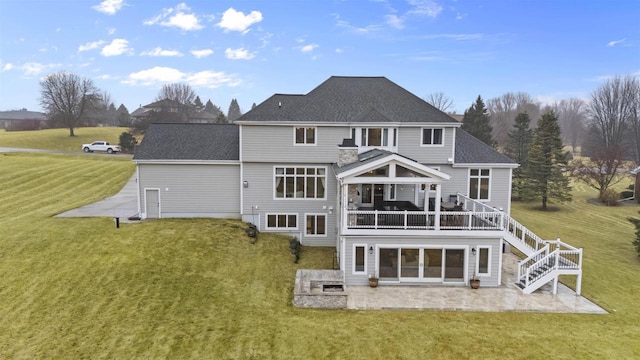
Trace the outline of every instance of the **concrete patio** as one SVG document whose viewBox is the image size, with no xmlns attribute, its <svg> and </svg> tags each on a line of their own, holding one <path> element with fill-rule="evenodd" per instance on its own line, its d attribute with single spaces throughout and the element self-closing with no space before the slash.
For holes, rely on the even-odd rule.
<svg viewBox="0 0 640 360">
<path fill-rule="evenodd" d="M 532 294 L 525 295 L 515 285 L 517 274 L 517 257 L 512 254 L 503 254 L 503 263 L 502 286 L 490 288 L 489 287 L 473 290 L 466 286 L 456 287 L 432 286 L 380 286 L 376 288 L 371 288 L 367 286 L 349 286 L 345 289 L 348 295 L 347 302 L 347 309 L 417 309 L 461 311 L 500 312 L 508 311 L 521 312 L 608 314 L 606 310 L 582 296 L 576 296 L 575 292 L 563 284 L 559 284 L 557 295 L 552 294 L 551 284 L 546 285 Z"/>
</svg>

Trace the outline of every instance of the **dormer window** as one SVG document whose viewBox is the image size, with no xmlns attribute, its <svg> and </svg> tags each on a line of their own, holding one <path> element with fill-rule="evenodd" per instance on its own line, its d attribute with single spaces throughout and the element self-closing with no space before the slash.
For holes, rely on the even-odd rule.
<svg viewBox="0 0 640 360">
<path fill-rule="evenodd" d="M 294 145 L 316 145 L 316 127 L 296 127 L 294 134 Z"/>
<path fill-rule="evenodd" d="M 444 143 L 444 138 L 443 136 L 444 132 L 444 128 L 422 128 L 422 139 L 421 146 L 442 146 Z"/>
</svg>

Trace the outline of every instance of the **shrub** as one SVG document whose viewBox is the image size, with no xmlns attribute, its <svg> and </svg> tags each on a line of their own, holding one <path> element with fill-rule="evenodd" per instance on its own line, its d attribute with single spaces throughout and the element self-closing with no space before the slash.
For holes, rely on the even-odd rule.
<svg viewBox="0 0 640 360">
<path fill-rule="evenodd" d="M 619 193 L 612 189 L 607 189 L 602 195 L 600 199 L 602 202 L 608 206 L 613 206 L 617 205 L 617 201 L 620 197 Z"/>
<path fill-rule="evenodd" d="M 134 151 L 135 145 L 137 144 L 137 140 L 136 139 L 131 133 L 127 132 L 122 132 L 119 138 L 119 145 L 121 146 L 121 150 L 124 152 L 130 153 Z"/>
<path fill-rule="evenodd" d="M 629 221 L 634 224 L 634 225 L 636 229 L 635 235 L 636 233 L 636 239 L 632 242 L 635 247 L 638 254 L 640 257 L 640 219 L 629 217 L 628 220 Z"/>
</svg>

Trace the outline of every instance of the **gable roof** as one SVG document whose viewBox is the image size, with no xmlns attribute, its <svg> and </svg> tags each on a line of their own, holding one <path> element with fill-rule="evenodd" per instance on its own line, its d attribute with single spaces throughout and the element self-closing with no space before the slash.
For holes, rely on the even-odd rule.
<svg viewBox="0 0 640 360">
<path fill-rule="evenodd" d="M 460 128 L 456 128 L 455 131 L 455 164 L 510 164 L 517 165 L 517 163 L 511 159 Z"/>
<path fill-rule="evenodd" d="M 137 148 L 133 160 L 239 160 L 239 127 L 234 124 L 209 124 L 187 123 L 152 123 L 147 130 L 141 144 Z"/>
<path fill-rule="evenodd" d="M 434 107 L 422 99 L 384 77 L 347 77 L 333 76 L 305 95 L 293 95 L 275 94 L 250 111 L 243 115 L 236 121 L 301 122 L 327 123 L 360 122 L 437 123 L 445 123 L 458 124 L 453 118 Z"/>
<path fill-rule="evenodd" d="M 144 108 L 150 108 L 148 109 L 157 108 L 179 108 L 183 106 L 181 103 L 175 100 L 167 98 L 142 106 Z"/>
<path fill-rule="evenodd" d="M 30 111 L 24 110 L 11 110 L 9 111 L 0 111 L 0 119 L 3 120 L 46 120 L 46 115 L 41 112 Z"/>
</svg>

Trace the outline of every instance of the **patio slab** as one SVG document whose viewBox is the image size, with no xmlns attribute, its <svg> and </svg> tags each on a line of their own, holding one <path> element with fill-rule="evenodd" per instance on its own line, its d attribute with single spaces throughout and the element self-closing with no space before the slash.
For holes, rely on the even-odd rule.
<svg viewBox="0 0 640 360">
<path fill-rule="evenodd" d="M 503 264 L 502 285 L 498 287 L 487 287 L 473 290 L 466 286 L 456 287 L 434 286 L 380 286 L 376 288 L 371 288 L 367 286 L 348 286 L 346 290 L 348 295 L 347 304 L 347 309 L 421 309 L 459 311 L 501 312 L 509 311 L 522 312 L 608 314 L 608 312 L 583 296 L 578 296 L 573 290 L 562 284 L 558 284 L 558 291 L 556 295 L 552 294 L 552 285 L 548 284 L 531 294 L 524 294 L 515 285 L 517 263 L 518 259 L 514 254 L 503 254 Z"/>
</svg>

